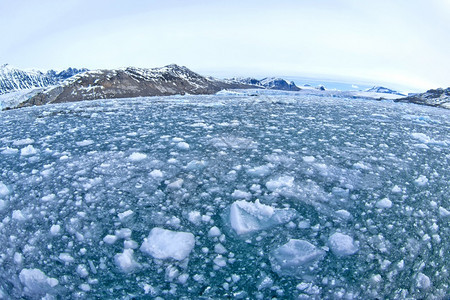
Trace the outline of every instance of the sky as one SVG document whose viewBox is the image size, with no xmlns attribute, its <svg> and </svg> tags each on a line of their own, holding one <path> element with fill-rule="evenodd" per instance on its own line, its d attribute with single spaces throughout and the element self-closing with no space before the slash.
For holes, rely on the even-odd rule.
<svg viewBox="0 0 450 300">
<path fill-rule="evenodd" d="M 269 0 L 230 0 L 224 1 L 202 0 L 76 0 L 0 0 L 0 64 L 6 63 L 23 69 L 60 70 L 69 67 L 85 67 L 92 69 L 128 67 L 158 67 L 173 63 L 185 66 L 201 74 L 220 77 L 249 76 L 260 78 L 267 76 L 296 76 L 342 80 L 348 82 L 382 84 L 402 90 L 421 91 L 431 88 L 450 87 L 450 0 Z"/>
</svg>

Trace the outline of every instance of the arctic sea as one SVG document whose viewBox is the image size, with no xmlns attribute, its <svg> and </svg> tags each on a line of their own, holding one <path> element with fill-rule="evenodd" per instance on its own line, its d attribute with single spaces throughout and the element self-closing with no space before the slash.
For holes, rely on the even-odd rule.
<svg viewBox="0 0 450 300">
<path fill-rule="evenodd" d="M 450 143 L 450 115 L 448 110 L 411 104 L 261 91 L 256 94 L 244 91 L 207 96 L 181 96 L 89 101 L 27 108 L 0 112 L 0 298 L 92 299 L 99 298 L 215 299 L 222 298 L 251 299 L 384 299 L 442 299 L 449 297 Z"/>
</svg>

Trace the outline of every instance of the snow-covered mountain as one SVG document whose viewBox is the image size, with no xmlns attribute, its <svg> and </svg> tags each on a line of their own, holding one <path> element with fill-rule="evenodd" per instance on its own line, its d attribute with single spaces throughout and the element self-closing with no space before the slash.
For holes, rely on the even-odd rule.
<svg viewBox="0 0 450 300">
<path fill-rule="evenodd" d="M 55 85 L 72 76 L 81 72 L 87 71 L 87 69 L 83 69 L 69 68 L 66 70 L 59 72 L 52 70 L 45 73 L 35 70 L 26 71 L 15 68 L 7 64 L 0 66 L 0 95 L 11 92 L 35 88 L 41 88 Z"/>
<path fill-rule="evenodd" d="M 254 78 L 248 77 L 246 78 L 231 78 L 230 81 L 233 81 L 246 84 L 252 85 L 263 88 L 268 89 L 280 90 L 293 91 L 298 91 L 302 89 L 298 87 L 297 87 L 293 81 L 288 81 L 284 79 L 280 78 L 270 77 L 264 78 L 260 80 Z"/>
<path fill-rule="evenodd" d="M 163 96 L 181 94 L 212 94 L 224 89 L 252 88 L 253 86 L 237 82 L 228 82 L 211 78 L 207 78 L 196 73 L 183 66 L 173 64 L 164 67 L 151 69 L 130 67 L 121 69 L 103 70 L 95 70 L 83 72 L 69 78 L 56 86 L 47 89 L 39 93 L 20 105 L 25 106 L 40 105 L 50 103 L 57 103 L 99 99 L 124 98 L 151 96 Z"/>
<path fill-rule="evenodd" d="M 399 92 L 385 87 L 379 86 L 375 86 L 371 88 L 365 90 L 365 92 L 382 93 L 390 94 L 404 96 L 407 96 Z"/>
<path fill-rule="evenodd" d="M 428 91 L 424 93 L 414 94 L 407 97 L 394 100 L 400 102 L 407 102 L 419 104 L 424 105 L 439 107 L 450 109 L 450 87 L 444 89 L 441 88 L 428 90 Z"/>
</svg>

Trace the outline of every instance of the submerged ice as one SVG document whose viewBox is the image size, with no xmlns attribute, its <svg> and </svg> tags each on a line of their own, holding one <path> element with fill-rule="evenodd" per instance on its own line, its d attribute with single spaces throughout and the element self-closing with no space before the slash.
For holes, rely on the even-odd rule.
<svg viewBox="0 0 450 300">
<path fill-rule="evenodd" d="M 185 299 L 235 298 L 240 299 L 323 299 L 443 299 L 448 298 L 450 197 L 449 148 L 450 116 L 446 110 L 414 105 L 309 96 L 293 93 L 267 91 L 244 94 L 131 99 L 60 104 L 0 112 L 0 299 L 136 298 Z"/>
</svg>

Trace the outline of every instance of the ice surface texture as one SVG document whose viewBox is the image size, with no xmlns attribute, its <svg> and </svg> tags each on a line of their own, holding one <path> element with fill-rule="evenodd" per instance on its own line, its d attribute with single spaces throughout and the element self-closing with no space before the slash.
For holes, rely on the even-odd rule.
<svg viewBox="0 0 450 300">
<path fill-rule="evenodd" d="M 59 299 L 130 299 L 134 298 L 191 299 L 306 299 L 310 298 L 325 299 L 448 299 L 450 195 L 449 139 L 450 119 L 448 110 L 404 104 L 306 96 L 291 92 L 249 91 L 244 94 L 130 99 L 73 103 L 0 112 L 0 298 L 9 299 Z"/>
</svg>

